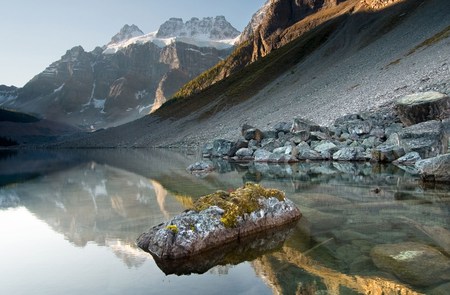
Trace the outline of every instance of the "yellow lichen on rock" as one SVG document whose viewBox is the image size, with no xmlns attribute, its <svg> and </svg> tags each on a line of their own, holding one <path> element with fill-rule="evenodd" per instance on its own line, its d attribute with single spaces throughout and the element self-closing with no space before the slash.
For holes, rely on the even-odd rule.
<svg viewBox="0 0 450 295">
<path fill-rule="evenodd" d="M 227 227 L 232 227 L 236 225 L 238 217 L 261 209 L 260 204 L 258 200 L 262 198 L 276 198 L 280 201 L 285 200 L 285 194 L 281 191 L 274 189 L 267 189 L 255 183 L 248 182 L 243 187 L 231 192 L 220 191 L 204 196 L 197 200 L 194 204 L 193 210 L 200 211 L 204 210 L 212 206 L 216 206 L 224 210 L 224 213 L 220 221 Z"/>
<path fill-rule="evenodd" d="M 178 227 L 175 225 L 168 225 L 166 228 L 166 229 L 171 231 L 175 234 L 178 233 Z"/>
</svg>

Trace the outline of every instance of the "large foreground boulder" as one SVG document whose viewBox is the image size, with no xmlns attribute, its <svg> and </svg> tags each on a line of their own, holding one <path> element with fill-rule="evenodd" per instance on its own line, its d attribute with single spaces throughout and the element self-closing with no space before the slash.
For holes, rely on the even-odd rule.
<svg viewBox="0 0 450 295">
<path fill-rule="evenodd" d="M 416 162 L 415 166 L 421 176 L 422 180 L 426 181 L 450 183 L 450 154 L 446 154 L 427 159 L 421 160 Z"/>
<path fill-rule="evenodd" d="M 195 202 L 194 208 L 176 216 L 170 221 L 159 224 L 140 236 L 137 240 L 137 245 L 142 249 L 148 252 L 157 259 L 180 259 L 194 256 L 209 250 L 214 249 L 243 238 L 273 228 L 288 224 L 298 220 L 302 215 L 293 202 L 286 198 L 283 192 L 273 189 L 266 189 L 256 184 L 248 183 L 243 187 L 231 192 L 220 191 L 200 198 Z"/>
<path fill-rule="evenodd" d="M 395 109 L 402 123 L 408 126 L 427 121 L 434 120 L 441 120 L 450 116 L 450 98 L 446 95 L 438 92 L 431 91 L 427 92 L 417 93 L 402 97 L 396 102 Z"/>
</svg>

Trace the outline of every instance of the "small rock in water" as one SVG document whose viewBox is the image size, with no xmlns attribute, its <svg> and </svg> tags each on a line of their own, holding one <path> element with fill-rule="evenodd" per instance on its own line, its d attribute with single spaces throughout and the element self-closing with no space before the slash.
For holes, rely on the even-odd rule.
<svg viewBox="0 0 450 295">
<path fill-rule="evenodd" d="M 201 173 L 210 172 L 214 170 L 214 166 L 210 163 L 204 161 L 200 161 L 198 162 L 197 162 L 188 166 L 187 169 L 190 173 Z"/>
</svg>

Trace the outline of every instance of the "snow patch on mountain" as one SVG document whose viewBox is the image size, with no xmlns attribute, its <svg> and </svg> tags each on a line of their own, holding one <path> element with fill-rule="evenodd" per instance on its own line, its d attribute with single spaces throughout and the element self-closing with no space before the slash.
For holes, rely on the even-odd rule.
<svg viewBox="0 0 450 295">
<path fill-rule="evenodd" d="M 158 38 L 178 37 L 194 37 L 201 36 L 201 38 L 206 38 L 213 40 L 233 39 L 239 36 L 240 32 L 236 29 L 226 20 L 224 16 L 218 16 L 214 18 L 208 17 L 200 19 L 194 17 L 184 23 L 181 18 L 171 18 L 160 26 L 157 35 Z"/>
<path fill-rule="evenodd" d="M 133 44 L 144 44 L 150 42 L 161 48 L 168 46 L 176 42 L 181 42 L 200 47 L 212 47 L 220 50 L 232 47 L 236 42 L 240 34 L 223 16 L 218 16 L 214 18 L 210 17 L 201 19 L 193 18 L 185 23 L 179 18 L 172 18 L 165 22 L 157 31 L 146 34 L 140 34 L 141 31 L 134 30 L 135 34 L 121 34 L 120 38 L 113 38 L 111 42 L 105 46 L 103 54 L 113 54 Z M 126 35 L 130 38 L 122 37 Z M 119 32 L 116 36 L 120 35 Z"/>
</svg>

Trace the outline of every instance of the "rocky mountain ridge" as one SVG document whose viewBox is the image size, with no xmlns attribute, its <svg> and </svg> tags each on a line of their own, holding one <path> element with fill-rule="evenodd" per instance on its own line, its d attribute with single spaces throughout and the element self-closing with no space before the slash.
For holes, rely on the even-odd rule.
<svg viewBox="0 0 450 295">
<path fill-rule="evenodd" d="M 270 54 L 272 51 L 280 48 L 294 40 L 331 21 L 336 18 L 359 13 L 372 13 L 388 7 L 397 3 L 405 2 L 402 0 L 328 0 L 322 1 L 313 0 L 291 1 L 268 0 L 253 16 L 241 35 L 238 40 L 239 48 L 223 62 L 209 73 L 208 80 L 198 76 L 197 79 L 202 81 L 193 81 L 197 87 L 193 87 L 187 83 L 174 97 L 184 97 L 198 92 L 223 79 L 241 70 L 250 64 Z"/>
<path fill-rule="evenodd" d="M 143 32 L 135 25 L 134 24 L 130 26 L 131 25 L 126 24 L 117 34 L 112 37 L 110 42 L 108 44 L 118 43 L 124 41 L 131 39 L 131 38 L 140 36 L 144 35 L 144 32 Z"/>
<path fill-rule="evenodd" d="M 225 41 L 224 46 L 218 48 L 203 40 L 196 44 L 191 37 L 190 43 L 178 38 L 184 31 L 173 31 L 169 33 L 176 37 L 166 44 L 150 38 L 138 39 L 146 35 L 135 25 L 125 25 L 111 40 L 108 44 L 88 52 L 78 45 L 69 50 L 57 61 L 48 66 L 44 71 L 37 75 L 22 88 L 18 89 L 16 95 L 7 96 L 4 90 L 0 100 L 0 106 L 34 114 L 44 118 L 69 124 L 88 130 L 93 130 L 122 124 L 141 117 L 156 109 L 185 83 L 225 58 L 232 51 L 232 45 Z M 234 38 L 240 33 L 228 23 L 224 17 L 194 19 L 187 22 L 185 27 L 214 37 L 217 44 L 222 42 L 221 37 Z M 168 35 L 167 23 L 162 25 L 160 30 L 163 35 Z"/>
<path fill-rule="evenodd" d="M 215 138 L 234 139 L 234 134 L 245 122 L 260 128 L 300 116 L 313 120 L 322 125 L 329 125 L 338 117 L 362 111 L 372 111 L 389 104 L 397 97 L 426 90 L 433 90 L 448 94 L 450 90 L 448 66 L 450 59 L 448 48 L 449 17 L 450 11 L 445 0 L 422 1 L 418 0 L 396 1 L 374 1 L 347 0 L 343 1 L 325 1 L 323 6 L 307 6 L 305 1 L 271 1 L 268 5 L 270 11 L 257 28 L 260 37 L 240 44 L 227 60 L 188 84 L 193 88 L 157 110 L 154 115 L 147 116 L 132 123 L 99 133 L 77 142 L 67 143 L 67 146 L 117 146 L 116 137 L 121 136 L 120 146 L 128 147 L 197 145 Z M 287 28 L 275 29 L 282 15 L 284 2 L 292 3 L 284 13 L 292 15 L 291 7 L 296 7 L 301 20 L 283 20 Z M 254 52 L 261 53 L 268 48 L 267 55 L 252 62 Z M 261 33 L 270 32 L 269 27 L 275 30 L 273 35 Z M 376 5 L 385 3 L 382 8 Z M 319 5 L 319 1 L 310 3 Z"/>
<path fill-rule="evenodd" d="M 184 23 L 181 18 L 172 18 L 161 25 L 156 35 L 159 38 L 182 37 L 188 37 L 205 36 L 210 39 L 215 40 L 223 40 L 236 38 L 241 33 L 229 23 L 224 16 L 216 16 L 215 18 L 207 17 L 200 20 L 199 18 L 192 18 Z"/>
</svg>

